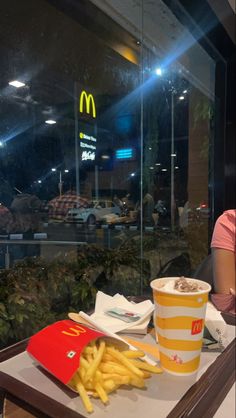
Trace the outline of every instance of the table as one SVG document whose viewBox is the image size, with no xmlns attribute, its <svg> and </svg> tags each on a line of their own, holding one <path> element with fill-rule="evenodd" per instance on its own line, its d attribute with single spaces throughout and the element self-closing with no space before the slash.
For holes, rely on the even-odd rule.
<svg viewBox="0 0 236 418">
<path fill-rule="evenodd" d="M 104 406 L 98 401 L 94 400 L 95 411 L 92 416 L 98 418 L 109 416 L 127 418 L 142 418 L 148 409 L 149 418 L 156 417 L 163 418 L 189 417 L 193 418 L 206 417 L 213 417 L 223 400 L 227 401 L 227 395 L 235 380 L 235 351 L 234 326 L 229 326 L 232 341 L 222 353 L 203 352 L 201 360 L 201 367 L 198 379 L 195 383 L 192 377 L 177 377 L 166 374 L 154 376 L 147 383 L 148 389 L 145 391 L 133 389 L 121 389 L 113 395 L 109 406 Z M 35 367 L 25 350 L 28 341 L 23 341 L 1 351 L 0 356 L 0 376 L 1 398 L 4 402 L 4 418 L 30 418 L 34 417 L 53 418 L 82 418 L 90 416 L 85 412 L 77 395 L 73 393 L 63 385 L 44 371 Z M 151 335 L 144 337 L 151 339 Z"/>
</svg>

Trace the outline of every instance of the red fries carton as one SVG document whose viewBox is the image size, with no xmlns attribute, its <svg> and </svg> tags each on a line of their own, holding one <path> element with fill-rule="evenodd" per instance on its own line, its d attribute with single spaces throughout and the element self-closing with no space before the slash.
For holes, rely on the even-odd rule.
<svg viewBox="0 0 236 418">
<path fill-rule="evenodd" d="M 100 337 L 106 336 L 104 333 L 87 327 L 81 324 L 76 323 L 70 320 L 62 320 L 46 327 L 31 337 L 26 351 L 46 369 L 63 383 L 67 384 L 70 380 L 78 368 L 80 363 L 80 356 L 85 346 L 91 341 Z"/>
</svg>

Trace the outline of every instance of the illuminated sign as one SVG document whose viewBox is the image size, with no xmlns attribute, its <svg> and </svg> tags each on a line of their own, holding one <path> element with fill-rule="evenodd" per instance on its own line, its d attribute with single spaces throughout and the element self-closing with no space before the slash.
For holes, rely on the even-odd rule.
<svg viewBox="0 0 236 418">
<path fill-rule="evenodd" d="M 79 108 L 80 113 L 82 113 L 87 112 L 85 113 L 90 114 L 94 117 L 92 118 L 96 118 L 96 109 L 93 95 L 91 93 L 87 94 L 87 93 L 84 89 L 81 93 L 80 97 Z"/>
<path fill-rule="evenodd" d="M 133 148 L 127 148 L 123 149 L 120 149 L 116 150 L 116 159 L 130 159 L 134 158 L 134 152 Z"/>
<path fill-rule="evenodd" d="M 81 148 L 87 148 L 91 149 L 96 150 L 96 146 L 89 144 L 87 144 L 83 142 L 81 142 L 80 145 Z"/>
<path fill-rule="evenodd" d="M 96 142 L 97 140 L 95 137 L 88 135 L 82 132 L 80 132 L 79 137 L 80 135 L 80 139 L 86 139 L 90 141 Z"/>
<path fill-rule="evenodd" d="M 82 153 L 82 160 L 93 160 L 95 159 L 96 143 L 97 139 L 91 135 L 88 135 L 82 132 L 79 133 L 80 141 L 80 148 L 85 148 L 89 150 L 92 150 L 93 152 L 89 154 L 85 152 Z"/>
<path fill-rule="evenodd" d="M 88 151 L 84 151 L 83 150 L 82 155 L 81 157 L 82 161 L 91 160 L 95 160 L 95 152 Z"/>
</svg>

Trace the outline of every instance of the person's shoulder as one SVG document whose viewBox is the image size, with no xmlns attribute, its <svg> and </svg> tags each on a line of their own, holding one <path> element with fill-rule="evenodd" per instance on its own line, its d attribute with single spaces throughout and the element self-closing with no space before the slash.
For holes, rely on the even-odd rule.
<svg viewBox="0 0 236 418">
<path fill-rule="evenodd" d="M 230 225 L 235 227 L 236 223 L 236 209 L 229 209 L 231 210 L 224 211 L 224 213 L 218 218 L 217 222 L 224 225 L 229 226 L 231 226 Z"/>
<path fill-rule="evenodd" d="M 235 223 L 236 219 L 236 209 L 228 209 L 230 210 L 226 210 L 222 213 L 223 214 L 219 216 L 218 220 L 222 222 L 224 221 L 227 222 L 231 222 Z"/>
<path fill-rule="evenodd" d="M 214 228 L 213 233 L 211 244 L 211 248 L 220 248 L 232 251 L 235 251 L 235 244 L 236 222 L 236 209 L 232 209 L 224 212 L 217 220 Z"/>
</svg>

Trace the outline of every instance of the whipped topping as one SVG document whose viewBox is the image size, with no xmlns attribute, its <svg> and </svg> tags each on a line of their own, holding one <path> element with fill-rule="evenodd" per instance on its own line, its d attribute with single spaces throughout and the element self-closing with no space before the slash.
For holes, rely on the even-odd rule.
<svg viewBox="0 0 236 418">
<path fill-rule="evenodd" d="M 161 289 L 167 292 L 178 293 L 184 293 L 197 292 L 202 290 L 202 288 L 198 283 L 193 280 L 188 280 L 184 277 L 180 277 L 180 278 L 174 280 L 170 280 L 166 283 L 160 286 L 160 290 Z"/>
</svg>

